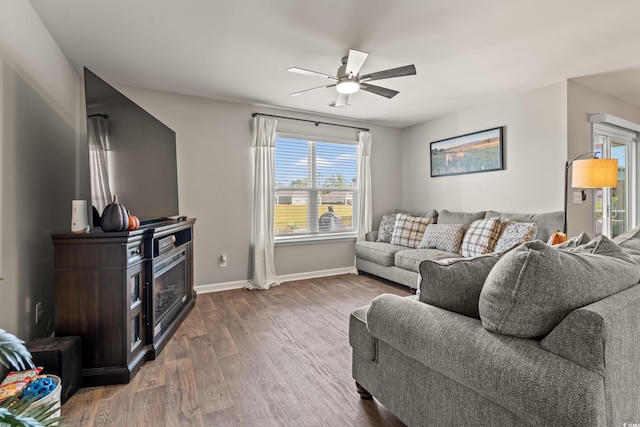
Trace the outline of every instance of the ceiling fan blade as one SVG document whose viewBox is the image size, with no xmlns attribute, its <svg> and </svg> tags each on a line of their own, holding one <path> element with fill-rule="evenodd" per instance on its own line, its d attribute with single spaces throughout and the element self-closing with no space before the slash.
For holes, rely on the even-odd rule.
<svg viewBox="0 0 640 427">
<path fill-rule="evenodd" d="M 386 79 L 391 78 L 404 76 L 415 75 L 416 71 L 414 64 L 405 66 L 372 73 L 365 75 L 361 76 L 360 81 L 369 81 Z"/>
<path fill-rule="evenodd" d="M 337 108 L 343 107 L 347 107 L 348 103 L 349 95 L 347 94 L 339 94 L 339 95 L 333 106 Z"/>
<path fill-rule="evenodd" d="M 337 86 L 335 85 L 337 84 L 331 84 L 329 85 L 325 85 L 308 89 L 296 92 L 290 94 L 290 96 L 297 96 L 301 94 L 313 91 L 320 89 L 328 88 Z"/>
<path fill-rule="evenodd" d="M 390 89 L 369 84 L 361 83 L 361 89 L 387 98 L 392 98 L 400 92 Z"/>
<path fill-rule="evenodd" d="M 286 71 L 312 76 L 324 78 L 335 81 L 339 80 L 336 77 L 326 74 L 309 70 L 304 69 L 296 67 L 291 67 L 286 70 Z"/>
<path fill-rule="evenodd" d="M 369 54 L 365 52 L 353 49 L 350 48 L 347 61 L 345 71 L 348 75 L 353 73 L 353 76 L 357 76 L 362 66 L 367 58 Z"/>
</svg>

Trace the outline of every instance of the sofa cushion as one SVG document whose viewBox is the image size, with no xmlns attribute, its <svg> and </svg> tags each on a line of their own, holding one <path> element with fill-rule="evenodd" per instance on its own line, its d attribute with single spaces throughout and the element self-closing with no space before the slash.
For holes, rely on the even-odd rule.
<svg viewBox="0 0 640 427">
<path fill-rule="evenodd" d="M 537 232 L 535 238 L 547 242 L 551 234 L 564 228 L 564 211 L 558 211 L 536 214 L 524 214 L 502 213 L 494 211 L 487 211 L 485 218 L 491 218 L 496 216 L 500 216 L 501 221 L 506 222 L 510 221 L 525 222 L 535 222 L 537 226 Z"/>
<path fill-rule="evenodd" d="M 614 238 L 613 241 L 619 245 L 623 251 L 630 255 L 633 260 L 640 264 L 640 225 Z"/>
<path fill-rule="evenodd" d="M 464 230 L 465 226 L 462 224 L 430 224 L 426 229 L 423 237 L 418 247 L 421 249 L 433 248 L 452 253 L 460 253 L 460 247 L 464 234 Z"/>
<path fill-rule="evenodd" d="M 537 227 L 535 223 L 524 223 L 512 221 L 507 223 L 504 227 L 502 232 L 496 243 L 494 250 L 496 252 L 502 252 L 508 250 L 521 243 L 532 240 L 536 233 Z"/>
<path fill-rule="evenodd" d="M 485 218 L 485 211 L 475 212 L 472 213 L 468 212 L 456 212 L 445 210 L 439 211 L 437 223 L 442 224 L 464 224 L 466 229 L 473 221 Z"/>
<path fill-rule="evenodd" d="M 426 228 L 433 220 L 430 218 L 413 216 L 406 214 L 396 214 L 396 220 L 390 243 L 394 245 L 407 246 L 405 247 L 417 248 L 423 237 Z"/>
<path fill-rule="evenodd" d="M 426 212 L 422 212 L 418 213 L 413 212 L 400 209 L 395 209 L 394 213 L 399 214 L 397 213 L 407 214 L 413 216 L 430 218 L 434 219 L 434 223 L 436 218 L 437 220 L 438 215 L 438 211 L 434 209 L 432 209 Z"/>
<path fill-rule="evenodd" d="M 420 263 L 425 260 L 437 261 L 441 260 L 459 258 L 461 255 L 437 249 L 411 249 L 409 250 L 404 250 L 400 251 L 395 254 L 395 263 L 396 267 L 415 272 L 419 272 Z"/>
<path fill-rule="evenodd" d="M 379 227 L 377 241 L 382 242 L 390 243 L 393 232 L 395 225 L 396 218 L 396 214 L 384 214 Z"/>
<path fill-rule="evenodd" d="M 493 218 L 476 220 L 472 223 L 464 235 L 461 246 L 461 253 L 463 257 L 473 257 L 482 255 L 493 251 L 496 242 L 500 236 L 502 225 L 498 217 Z"/>
<path fill-rule="evenodd" d="M 406 247 L 393 245 L 388 243 L 380 242 L 360 241 L 355 243 L 355 252 L 357 257 L 374 262 L 383 266 L 393 266 L 395 261 L 395 254 L 399 251 L 407 249 Z"/>
<path fill-rule="evenodd" d="M 504 255 L 496 264 L 487 277 L 479 299 L 479 311 L 483 326 L 493 332 L 520 337 L 529 338 L 545 336 L 573 310 L 599 300 L 636 284 L 640 281 L 640 266 L 636 263 L 614 243 L 603 235 L 586 244 L 572 249 L 558 250 L 539 240 L 525 243 Z"/>
<path fill-rule="evenodd" d="M 493 267 L 498 261 L 500 257 L 495 254 L 488 254 L 472 258 L 466 258 L 452 259 L 445 263 L 428 260 L 423 261 L 419 266 L 420 276 L 420 301 L 473 318 L 480 319 L 478 305 L 480 294 L 486 278 Z"/>
</svg>

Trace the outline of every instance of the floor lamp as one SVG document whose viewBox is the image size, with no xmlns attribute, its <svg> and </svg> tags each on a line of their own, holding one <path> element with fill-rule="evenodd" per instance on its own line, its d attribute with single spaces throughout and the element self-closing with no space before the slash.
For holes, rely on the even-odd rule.
<svg viewBox="0 0 640 427">
<path fill-rule="evenodd" d="M 567 202 L 568 170 L 573 164 L 572 179 L 572 188 L 577 189 L 582 189 L 582 201 L 586 200 L 586 193 L 585 189 L 602 188 L 616 188 L 618 179 L 618 160 L 609 158 L 602 159 L 595 157 L 595 152 L 589 152 L 576 157 L 573 161 L 565 163 L 564 212 L 564 232 L 566 235 L 567 229 Z M 603 224 L 608 224 L 610 212 L 603 209 Z M 610 231 L 607 227 L 603 227 L 603 234 L 609 237 Z M 587 155 L 591 155 L 594 157 L 587 159 L 579 159 Z"/>
</svg>

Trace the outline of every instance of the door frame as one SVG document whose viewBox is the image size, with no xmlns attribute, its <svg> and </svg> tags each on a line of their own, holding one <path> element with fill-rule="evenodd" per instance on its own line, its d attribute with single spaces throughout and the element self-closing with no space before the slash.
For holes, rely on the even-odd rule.
<svg viewBox="0 0 640 427">
<path fill-rule="evenodd" d="M 628 230 L 636 224 L 636 214 L 638 209 L 636 197 L 637 179 L 636 172 L 638 159 L 636 154 L 637 150 L 638 133 L 631 129 L 625 128 L 606 122 L 592 122 L 592 149 L 595 150 L 596 138 L 597 134 L 605 139 L 602 149 L 602 158 L 611 158 L 611 150 L 613 142 L 627 146 L 627 153 L 625 157 L 626 187 L 626 192 L 625 196 L 627 208 L 626 222 L 624 225 L 624 231 Z M 607 188 L 602 188 L 602 234 L 606 236 L 612 236 L 612 218 L 611 189 Z M 597 234 L 597 217 L 595 199 L 594 194 L 593 219 L 594 234 Z"/>
</svg>

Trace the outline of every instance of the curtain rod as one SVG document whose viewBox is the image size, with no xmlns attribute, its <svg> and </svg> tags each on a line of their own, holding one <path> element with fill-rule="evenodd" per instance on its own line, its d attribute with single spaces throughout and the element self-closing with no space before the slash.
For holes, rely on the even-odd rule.
<svg viewBox="0 0 640 427">
<path fill-rule="evenodd" d="M 269 114 L 255 112 L 251 114 L 252 117 L 261 116 L 279 118 L 307 122 L 313 123 L 317 126 L 321 125 L 319 124 L 326 125 L 335 126 L 356 129 L 368 132 L 371 129 L 359 127 L 339 124 L 332 123 L 320 121 L 296 118 Z"/>
</svg>

